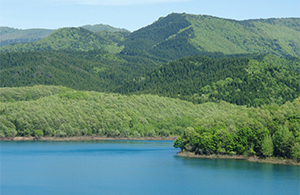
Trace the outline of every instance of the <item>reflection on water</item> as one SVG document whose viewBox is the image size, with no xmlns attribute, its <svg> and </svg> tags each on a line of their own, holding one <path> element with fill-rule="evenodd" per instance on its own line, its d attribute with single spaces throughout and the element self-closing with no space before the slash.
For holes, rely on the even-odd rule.
<svg viewBox="0 0 300 195">
<path fill-rule="evenodd" d="M 52 142 L 33 141 L 29 142 L 0 142 L 1 146 L 1 194 L 173 194 L 293 194 L 299 195 L 300 167 L 296 166 L 278 165 L 249 162 L 244 160 L 184 158 L 176 155 L 179 150 L 172 147 L 173 141 L 155 141 L 107 140 L 105 141 Z"/>
</svg>

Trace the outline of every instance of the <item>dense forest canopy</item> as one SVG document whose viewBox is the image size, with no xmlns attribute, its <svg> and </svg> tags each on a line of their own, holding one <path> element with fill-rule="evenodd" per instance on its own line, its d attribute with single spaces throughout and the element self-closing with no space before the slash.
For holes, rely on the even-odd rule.
<svg viewBox="0 0 300 195">
<path fill-rule="evenodd" d="M 100 49 L 95 50 L 85 51 L 64 50 L 56 51 L 19 52 L 9 52 L 0 54 L 1 65 L 0 70 L 0 86 L 3 87 L 30 86 L 41 84 L 46 85 L 61 85 L 75 89 L 84 90 L 107 91 L 111 91 L 116 87 L 121 85 L 126 80 L 143 74 L 155 67 L 157 65 L 151 60 L 142 58 L 128 59 L 124 59 L 120 56 L 115 55 Z"/>
<path fill-rule="evenodd" d="M 192 126 L 185 129 L 182 137 L 178 137 L 174 143 L 174 147 L 181 148 L 181 150 L 193 152 L 197 154 L 237 154 L 246 156 L 253 155 L 257 155 L 263 157 L 280 157 L 294 159 L 299 162 L 300 160 L 300 98 L 298 98 L 293 102 L 288 102 L 281 106 L 273 104 L 257 109 L 251 108 L 247 109 L 247 113 L 239 113 L 239 117 L 232 112 L 227 112 L 211 115 L 194 122 Z"/>
<path fill-rule="evenodd" d="M 209 101 L 217 102 L 222 100 L 239 105 L 258 106 L 273 103 L 281 104 L 287 101 L 291 101 L 300 96 L 300 73 L 293 70 L 299 71 L 300 61 L 298 58 L 286 59 L 270 55 L 254 55 L 253 58 L 228 58 L 214 59 L 203 56 L 188 57 L 165 64 L 144 75 L 126 83 L 121 87 L 116 90 L 116 92 L 141 94 L 142 93 L 159 94 L 159 95 L 183 99 L 197 103 L 201 103 Z"/>
</svg>

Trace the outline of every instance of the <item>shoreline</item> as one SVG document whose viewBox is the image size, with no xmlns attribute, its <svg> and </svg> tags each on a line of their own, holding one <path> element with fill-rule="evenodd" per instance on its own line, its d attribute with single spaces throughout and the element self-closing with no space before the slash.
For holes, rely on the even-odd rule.
<svg viewBox="0 0 300 195">
<path fill-rule="evenodd" d="M 300 166 L 300 162 L 296 162 L 291 159 L 286 159 L 272 158 L 268 158 L 262 159 L 256 156 L 250 156 L 248 157 L 240 155 L 232 155 L 234 156 L 228 155 L 219 155 L 215 154 L 209 155 L 200 155 L 190 152 L 179 152 L 176 154 L 182 157 L 193 158 L 198 158 L 217 159 L 228 159 L 245 160 L 251 162 L 265 163 L 276 164 L 291 165 Z"/>
<path fill-rule="evenodd" d="M 73 137 L 21 137 L 5 138 L 1 138 L 0 141 L 87 141 L 114 140 L 151 140 L 155 141 L 174 140 L 178 137 L 174 136 L 164 137 L 115 137 L 95 136 L 75 136 Z"/>
</svg>

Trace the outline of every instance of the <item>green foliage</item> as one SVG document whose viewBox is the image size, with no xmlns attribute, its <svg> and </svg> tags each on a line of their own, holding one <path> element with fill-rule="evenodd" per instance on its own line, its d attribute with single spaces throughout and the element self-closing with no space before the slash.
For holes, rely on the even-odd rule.
<svg viewBox="0 0 300 195">
<path fill-rule="evenodd" d="M 35 137 L 40 137 L 44 136 L 44 132 L 41 130 L 36 130 L 35 133 Z"/>
<path fill-rule="evenodd" d="M 266 53 L 273 54 L 279 56 L 287 56 L 300 57 L 299 19 L 299 18 L 266 19 L 238 21 L 203 15 L 194 15 L 173 13 L 165 17 L 162 17 L 152 24 L 131 33 L 123 29 L 119 29 L 104 25 L 88 25 L 77 28 L 63 28 L 55 31 L 47 37 L 32 43 L 7 45 L 0 48 L 0 52 L 50 50 L 58 50 L 65 49 L 85 51 L 95 49 L 104 49 L 113 53 L 121 53 L 132 56 L 147 56 L 160 61 L 168 61 L 177 59 L 188 56 L 204 53 L 219 52 L 227 54 Z M 25 31 L 18 30 L 6 29 L 6 31 L 21 31 L 16 34 L 25 33 Z M 38 30 L 31 30 L 38 35 Z M 31 39 L 26 35 L 24 39 Z M 36 41 L 42 37 L 39 35 Z M 14 41 L 16 43 L 22 41 Z"/>
<path fill-rule="evenodd" d="M 1 65 L 0 70 L 0 87 L 32 86 L 41 84 L 44 85 L 61 85 L 75 89 L 82 90 L 109 91 L 122 84 L 124 80 L 132 78 L 142 74 L 151 69 L 156 65 L 150 60 L 147 61 L 147 67 L 144 60 L 135 59 L 137 61 L 125 60 L 118 56 L 109 53 L 103 50 L 80 51 L 62 50 L 60 51 L 46 51 L 30 52 L 4 53 L 0 54 Z"/>
<path fill-rule="evenodd" d="M 56 94 L 57 94 L 61 91 L 63 91 L 67 89 L 63 87 L 53 86 L 35 86 L 34 88 L 30 87 L 16 88 L 0 88 L 0 102 L 8 102 L 25 101 L 36 100 L 42 97 L 49 96 Z"/>
<path fill-rule="evenodd" d="M 118 39 L 109 39 L 109 35 L 102 36 L 102 34 L 93 32 L 81 27 L 77 28 L 65 28 L 59 29 L 53 32 L 48 36 L 38 41 L 28 43 L 9 45 L 4 46 L 0 48 L 0 52 L 13 52 L 38 51 L 45 50 L 43 51 L 56 50 L 69 50 L 86 51 L 94 49 L 104 49 L 116 53 L 120 52 L 122 50 L 122 46 L 118 43 L 122 40 Z M 117 34 L 113 32 L 107 32 L 107 34 L 111 33 L 112 34 Z M 123 36 L 127 34 L 125 31 Z M 117 33 L 122 34 L 122 31 Z"/>
<path fill-rule="evenodd" d="M 96 32 L 102 31 L 113 32 L 129 32 L 128 30 L 121 28 L 123 29 L 113 27 L 109 25 L 99 24 L 95 24 L 97 25 L 85 25 L 81 27 L 91 31 Z"/>
<path fill-rule="evenodd" d="M 264 139 L 261 147 L 262 149 L 262 154 L 265 156 L 269 157 L 273 155 L 273 150 L 274 152 L 272 138 L 271 139 L 270 135 L 267 135 Z"/>
<path fill-rule="evenodd" d="M 184 145 L 183 141 L 180 135 L 174 142 L 174 143 L 173 147 L 178 148 L 180 148 L 182 151 L 184 147 Z"/>
<path fill-rule="evenodd" d="M 26 93 L 35 94 L 36 91 L 41 90 L 39 96 L 33 95 L 30 101 L 19 98 L 13 96 L 0 103 L 0 111 L 1 127 L 0 131 L 1 137 L 20 136 L 35 136 L 38 129 L 42 130 L 45 136 L 56 136 L 60 137 L 84 135 L 98 135 L 114 137 L 172 136 L 181 134 L 183 129 L 192 124 L 195 116 L 198 116 L 199 109 L 194 105 L 188 102 L 173 99 L 147 95 L 137 96 L 122 96 L 118 94 L 111 94 L 83 91 L 78 91 L 64 87 L 48 86 L 37 86 L 33 87 L 11 88 L 4 88 L 3 93 L 3 97 L 8 97 L 6 93 L 22 95 L 25 97 Z M 43 93 L 43 89 L 47 92 L 54 92 L 52 93 Z"/>
<path fill-rule="evenodd" d="M 248 108 L 244 106 L 237 106 L 222 101 L 218 103 L 208 103 L 197 105 L 181 100 L 150 95 L 129 96 L 85 91 L 77 91 L 63 87 L 45 86 L 46 91 L 52 91 L 56 93 L 46 95 L 42 94 L 37 98 L 34 94 L 29 102 L 16 98 L 0 103 L 0 137 L 27 136 L 42 136 L 41 132 L 46 136 L 56 136 L 60 137 L 84 135 L 99 135 L 113 137 L 175 136 L 180 136 L 174 144 L 175 147 L 201 154 L 233 154 L 271 156 L 299 159 L 300 121 L 300 98 L 295 99 L 292 103 L 288 102 L 280 106 L 274 104 L 264 106 L 260 108 Z M 15 94 L 21 92 L 25 94 L 32 94 L 44 86 L 5 89 L 8 93 Z"/>
<path fill-rule="evenodd" d="M 299 163 L 300 159 L 300 143 L 297 143 L 293 146 L 292 151 L 292 155 L 291 153 L 292 158 L 298 161 Z"/>
<path fill-rule="evenodd" d="M 51 34 L 54 30 L 46 29 L 28 29 L 24 30 L 20 29 L 16 29 L 7 27 L 0 27 L 0 38 L 1 42 L 0 43 L 0 47 L 11 44 L 26 43 L 34 42 L 46 37 Z M 88 30 L 89 30 L 93 32 L 97 32 L 101 31 L 127 33 L 129 33 L 129 31 L 125 29 L 114 28 L 114 27 L 107 25 L 99 24 L 95 24 L 97 25 L 85 25 L 81 27 Z"/>
<path fill-rule="evenodd" d="M 191 101 L 195 103 L 201 103 L 210 101 L 215 102 L 222 100 L 239 105 L 258 106 L 273 103 L 281 104 L 287 101 L 292 101 L 300 95 L 300 74 L 286 68 L 286 66 L 295 69 L 300 66 L 298 58 L 288 59 L 283 59 L 279 57 L 267 55 L 253 55 L 252 58 L 228 58 L 214 59 L 202 56 L 189 57 L 174 61 L 157 68 L 150 72 L 131 81 L 126 82 L 123 86 L 118 88 L 115 92 L 128 93 L 134 93 L 138 94 L 145 93 L 157 94 L 170 97 Z M 294 64 L 291 66 L 288 64 Z"/>
<path fill-rule="evenodd" d="M 189 28 L 193 28 L 194 35 L 190 41 L 193 45 L 201 50 L 203 50 L 211 52 L 218 51 L 228 54 L 233 53 L 265 53 L 274 54 L 280 56 L 289 56 L 300 57 L 299 48 L 300 39 L 299 36 L 299 31 L 296 26 L 299 26 L 299 18 L 273 19 L 248 20 L 240 21 L 225 19 L 204 15 L 181 15 L 192 24 Z"/>
<path fill-rule="evenodd" d="M 289 56 L 300 57 L 300 49 L 299 45 L 300 41 L 299 30 L 299 18 L 271 19 L 250 20 L 240 21 L 226 19 L 203 15 L 194 15 L 173 13 L 169 15 L 161 18 L 152 24 L 138 30 L 130 34 L 124 42 L 125 47 L 122 52 L 131 55 L 138 55 L 142 52 L 146 55 L 153 56 L 168 61 L 178 59 L 183 57 L 215 52 L 219 52 L 229 54 L 264 53 L 273 54 L 279 56 Z"/>
<path fill-rule="evenodd" d="M 17 29 L 6 27 L 0 27 L 0 47 L 11 44 L 23 43 L 27 43 L 37 41 L 45 37 L 46 37 L 53 32 L 53 30 L 45 29 L 29 29 L 25 30 Z"/>
<path fill-rule="evenodd" d="M 300 125 L 300 117 L 297 116 L 300 112 L 300 98 L 296 98 L 292 103 L 288 102 L 281 106 L 273 104 L 259 108 L 249 108 L 230 105 L 223 102 L 218 104 L 212 103 L 208 103 L 199 105 L 207 112 L 202 117 L 195 120 L 193 124 L 194 130 L 190 129 L 185 131 L 179 141 L 174 141 L 174 147 L 180 146 L 186 150 L 198 154 L 238 154 L 247 156 L 254 155 L 269 157 L 273 156 L 299 160 L 300 149 L 299 144 L 299 135 L 298 133 Z M 226 105 L 224 108 L 222 105 Z M 212 110 L 206 110 L 208 108 Z"/>
</svg>

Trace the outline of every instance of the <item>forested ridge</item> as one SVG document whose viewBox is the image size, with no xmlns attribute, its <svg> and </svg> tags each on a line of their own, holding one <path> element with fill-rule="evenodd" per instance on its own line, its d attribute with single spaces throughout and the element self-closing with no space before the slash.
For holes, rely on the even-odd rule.
<svg viewBox="0 0 300 195">
<path fill-rule="evenodd" d="M 120 86 L 126 80 L 145 73 L 155 67 L 157 65 L 150 60 L 141 58 L 135 58 L 135 60 L 129 61 L 132 59 L 124 59 L 119 56 L 114 55 L 104 50 L 99 49 L 95 50 L 85 51 L 62 50 L 58 51 L 13 52 L 1 53 L 0 56 L 1 63 L 0 72 L 0 86 L 3 87 L 30 86 L 42 84 L 45 85 L 61 85 L 75 89 L 83 90 L 106 91 L 112 91 L 116 86 Z"/>
<path fill-rule="evenodd" d="M 3 46 L 12 44 L 25 43 L 29 43 L 37 41 L 48 36 L 53 32 L 56 30 L 50 29 L 19 29 L 7 27 L 0 27 L 0 47 Z M 105 31 L 110 32 L 129 32 L 128 30 L 124 29 L 115 28 L 111 26 L 107 25 L 99 24 L 95 24 L 97 25 L 85 25 L 81 27 L 84 28 L 93 32 Z"/>
<path fill-rule="evenodd" d="M 93 32 L 82 27 L 76 28 L 62 28 L 57 30 L 53 32 L 48 36 L 40 40 L 34 42 L 28 43 L 17 44 L 7 45 L 0 48 L 0 52 L 18 52 L 33 51 L 37 51 L 44 50 L 42 51 L 59 50 L 69 50 L 86 51 L 96 49 L 104 49 L 113 53 L 118 53 L 124 48 L 118 43 L 123 40 L 125 35 L 129 33 L 127 31 L 111 32 L 105 31 L 106 35 L 100 32 Z M 111 39 L 109 35 L 115 35 L 115 39 Z"/>
<path fill-rule="evenodd" d="M 203 52 L 221 52 L 225 54 L 250 53 L 266 53 L 281 56 L 289 56 L 300 57 L 299 48 L 300 39 L 299 26 L 299 18 L 266 19 L 237 21 L 235 20 L 225 19 L 204 15 L 197 15 L 172 13 L 165 17 L 162 17 L 154 23 L 129 34 L 128 38 L 124 42 L 125 47 L 122 52 L 126 52 L 130 55 L 136 55 L 142 52 L 170 61 L 184 57 L 201 54 Z"/>
<path fill-rule="evenodd" d="M 251 58 L 228 58 L 214 59 L 203 56 L 188 57 L 165 64 L 144 75 L 126 83 L 115 92 L 140 94 L 145 93 L 155 94 L 187 100 L 196 103 L 201 103 L 209 101 L 216 102 L 222 100 L 239 105 L 258 106 L 273 103 L 281 104 L 287 101 L 291 101 L 300 96 L 300 73 L 295 71 L 299 71 L 300 61 L 297 57 L 289 60 L 271 55 L 258 55 Z"/>
<path fill-rule="evenodd" d="M 28 29 L 24 30 L 7 27 L 0 27 L 0 47 L 7 45 L 21 43 L 25 43 L 37 41 L 41 39 L 46 37 L 54 31 L 55 30 L 45 29 Z"/>
<path fill-rule="evenodd" d="M 165 61 L 169 61 L 188 56 L 197 55 L 207 52 L 220 52 L 225 54 L 250 53 L 266 53 L 281 56 L 286 56 L 300 57 L 299 18 L 292 18 L 249 20 L 239 21 L 204 15 L 197 15 L 172 13 L 165 17 L 162 17 L 153 23 L 145 27 L 131 33 L 123 29 L 119 29 L 96 25 L 92 26 L 87 25 L 79 28 L 64 28 L 56 30 L 47 37 L 35 42 L 29 43 L 9 45 L 0 47 L 0 52 L 19 51 L 53 50 L 64 49 L 89 50 L 99 48 L 105 49 L 113 53 L 121 53 L 133 56 L 150 56 Z M 105 31 L 111 34 L 118 34 L 118 40 L 111 41 L 107 36 L 100 33 Z"/>
</svg>

